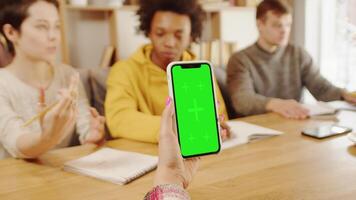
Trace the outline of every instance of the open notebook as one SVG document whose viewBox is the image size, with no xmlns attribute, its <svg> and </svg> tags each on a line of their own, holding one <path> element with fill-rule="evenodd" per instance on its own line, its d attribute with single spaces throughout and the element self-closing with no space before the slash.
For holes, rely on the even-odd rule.
<svg viewBox="0 0 356 200">
<path fill-rule="evenodd" d="M 314 104 L 303 104 L 303 107 L 309 110 L 309 115 L 312 116 L 323 115 L 334 114 L 336 111 L 337 110 L 328 104 L 329 103 L 323 102 L 317 102 Z"/>
<path fill-rule="evenodd" d="M 352 111 L 356 111 L 356 105 L 353 105 L 345 101 L 333 101 L 326 103 L 333 108 L 337 110 L 343 110 Z"/>
<path fill-rule="evenodd" d="M 68 162 L 64 164 L 64 170 L 89 176 L 114 183 L 123 185 L 139 177 L 156 168 L 159 159 L 155 156 L 151 156 L 143 154 L 136 153 L 117 150 L 109 148 L 103 148 L 87 156 L 74 160 Z"/>
<path fill-rule="evenodd" d="M 356 111 L 356 106 L 351 104 L 344 101 L 338 101 L 324 102 L 320 102 L 320 101 L 313 104 L 303 104 L 303 107 L 309 110 L 310 114 L 308 115 L 312 116 L 325 115 L 335 114 L 337 110 L 338 111 L 341 110 Z"/>
<path fill-rule="evenodd" d="M 245 122 L 239 121 L 228 121 L 227 124 L 230 128 L 231 132 L 231 138 L 228 140 L 222 143 L 222 150 L 234 147 L 238 145 L 245 144 L 249 142 L 250 141 L 264 138 L 283 134 L 282 132 L 275 130 L 256 125 Z"/>
</svg>

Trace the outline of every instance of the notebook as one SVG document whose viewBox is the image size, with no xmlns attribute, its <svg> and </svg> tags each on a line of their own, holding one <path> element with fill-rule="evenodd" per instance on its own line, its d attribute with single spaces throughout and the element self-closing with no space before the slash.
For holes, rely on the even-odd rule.
<svg viewBox="0 0 356 200">
<path fill-rule="evenodd" d="M 309 110 L 310 113 L 308 114 L 312 117 L 322 117 L 322 115 L 329 115 L 329 116 L 333 115 L 338 111 L 343 110 L 352 111 L 356 111 L 356 106 L 344 101 L 333 101 L 329 102 L 318 102 L 314 104 L 303 104 L 303 107 Z"/>
<path fill-rule="evenodd" d="M 99 179 L 122 185 L 126 184 L 156 168 L 158 161 L 158 157 L 142 154 L 131 152 L 122 151 L 110 148 L 103 148 L 87 156 L 74 160 L 68 162 L 64 164 L 64 170 L 67 171 L 93 177 Z"/>
<path fill-rule="evenodd" d="M 283 134 L 282 132 L 275 130 L 256 125 L 245 122 L 239 121 L 228 121 L 227 124 L 230 128 L 231 134 L 231 138 L 228 140 L 222 143 L 222 150 L 230 148 L 243 144 L 245 144 L 253 140 L 257 140 L 262 139 L 268 137 L 275 136 Z"/>
<path fill-rule="evenodd" d="M 323 102 L 318 102 L 314 104 L 303 104 L 302 106 L 307 109 L 309 110 L 309 116 L 325 115 L 330 114 L 334 114 L 337 110 L 331 106 L 327 103 Z"/>
<path fill-rule="evenodd" d="M 337 110 L 341 110 L 356 111 L 356 105 L 353 105 L 345 101 L 333 101 L 326 103 L 333 108 Z"/>
</svg>

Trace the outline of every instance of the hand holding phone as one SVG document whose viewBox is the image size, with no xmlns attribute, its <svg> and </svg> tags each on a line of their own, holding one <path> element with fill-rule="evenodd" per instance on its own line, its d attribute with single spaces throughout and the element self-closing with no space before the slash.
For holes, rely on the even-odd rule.
<svg viewBox="0 0 356 200">
<path fill-rule="evenodd" d="M 167 73 L 169 88 L 169 92 L 174 104 L 176 116 L 177 132 L 182 156 L 185 158 L 205 155 L 217 153 L 220 151 L 220 142 L 219 125 L 214 84 L 214 79 L 212 67 L 207 61 L 200 61 L 196 62 L 171 62 L 167 68 Z"/>
</svg>

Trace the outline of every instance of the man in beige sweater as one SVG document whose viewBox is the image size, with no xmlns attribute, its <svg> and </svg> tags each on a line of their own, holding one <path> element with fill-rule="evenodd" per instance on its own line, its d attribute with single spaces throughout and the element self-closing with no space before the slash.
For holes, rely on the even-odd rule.
<svg viewBox="0 0 356 200">
<path fill-rule="evenodd" d="M 305 86 L 313 96 L 322 101 L 345 100 L 356 105 L 356 97 L 342 89 L 334 86 L 327 80 L 321 76 L 311 57 L 304 49 L 288 44 L 292 21 L 291 9 L 283 2 L 279 0 L 263 0 L 257 8 L 257 24 L 260 35 L 258 41 L 251 46 L 241 51 L 234 54 L 230 59 L 228 65 L 228 75 L 227 82 L 233 105 L 238 114 L 245 115 L 251 115 L 269 112 L 275 112 L 280 114 L 285 117 L 295 119 L 303 119 L 308 117 L 308 111 L 298 102 L 301 98 L 302 94 L 302 90 Z"/>
</svg>

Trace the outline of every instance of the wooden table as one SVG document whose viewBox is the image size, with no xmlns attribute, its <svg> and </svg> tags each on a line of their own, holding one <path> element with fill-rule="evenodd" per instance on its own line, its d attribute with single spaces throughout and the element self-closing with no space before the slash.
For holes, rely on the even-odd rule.
<svg viewBox="0 0 356 200">
<path fill-rule="evenodd" d="M 319 123 L 312 120 L 301 121 L 287 120 L 273 114 L 262 115 L 239 119 L 248 122 L 283 131 L 284 135 L 266 139 L 229 149 L 217 155 L 203 158 L 198 172 L 189 188 L 192 199 L 301 199 L 356 199 L 356 146 L 344 136 L 335 137 L 324 140 L 318 140 L 300 135 L 300 131 L 309 124 Z M 154 172 L 152 172 L 125 186 L 116 185 L 95 179 L 66 172 L 61 169 L 64 162 L 86 155 L 95 150 L 95 146 L 88 145 L 78 147 L 63 149 L 50 152 L 33 162 L 12 159 L 0 160 L 0 199 L 13 200 L 40 200 L 44 199 L 73 200 L 142 199 L 146 192 L 151 190 Z M 123 150 L 129 150 L 153 155 L 157 154 L 156 145 L 141 143 L 122 139 L 109 142 L 107 146 Z M 351 112 L 343 112 L 340 116 L 344 122 L 356 125 L 356 114 Z"/>
</svg>

